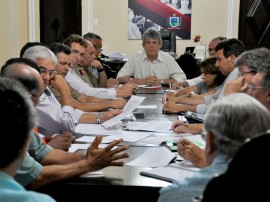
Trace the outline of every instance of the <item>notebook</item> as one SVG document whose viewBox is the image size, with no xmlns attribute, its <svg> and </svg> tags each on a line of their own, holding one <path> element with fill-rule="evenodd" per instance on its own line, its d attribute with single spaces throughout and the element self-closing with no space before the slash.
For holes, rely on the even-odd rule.
<svg viewBox="0 0 270 202">
<path fill-rule="evenodd" d="M 174 180 L 182 181 L 187 177 L 192 177 L 196 172 L 200 170 L 200 168 L 195 167 L 188 161 L 184 160 L 184 161 L 172 163 L 167 166 L 163 167 L 154 168 L 150 170 L 145 170 L 140 172 L 141 175 L 147 176 L 163 180 L 171 182 L 176 181 Z"/>
</svg>

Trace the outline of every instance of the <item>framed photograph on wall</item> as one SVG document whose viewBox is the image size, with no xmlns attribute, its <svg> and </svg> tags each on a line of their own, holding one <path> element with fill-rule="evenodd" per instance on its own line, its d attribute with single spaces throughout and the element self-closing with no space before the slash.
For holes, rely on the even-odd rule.
<svg viewBox="0 0 270 202">
<path fill-rule="evenodd" d="M 178 39 L 184 39 L 190 40 L 191 36 L 191 28 L 192 0 L 128 0 L 128 39 L 141 39 L 142 36 L 145 30 L 150 27 L 153 27 L 160 31 L 164 29 L 170 31 L 175 32 Z"/>
</svg>

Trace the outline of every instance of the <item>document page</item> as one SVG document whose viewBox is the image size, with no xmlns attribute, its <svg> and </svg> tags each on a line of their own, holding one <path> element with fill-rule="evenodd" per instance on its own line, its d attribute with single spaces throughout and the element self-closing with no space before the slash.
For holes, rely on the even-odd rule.
<svg viewBox="0 0 270 202">
<path fill-rule="evenodd" d="M 120 122 L 126 116 L 130 114 L 142 103 L 145 98 L 145 97 L 138 96 L 132 95 L 128 102 L 126 104 L 124 108 L 123 109 L 123 113 L 120 114 L 103 123 L 102 124 L 103 127 L 108 128 L 113 126 Z"/>
<path fill-rule="evenodd" d="M 157 120 L 152 120 L 154 121 L 142 122 L 128 122 L 127 125 L 126 129 L 131 130 L 138 130 L 149 131 L 165 133 L 172 133 L 171 129 L 172 123 L 171 121 Z"/>
<path fill-rule="evenodd" d="M 167 166 L 163 167 L 153 168 L 152 170 L 148 170 L 142 171 L 139 173 L 142 175 L 148 176 L 167 181 L 172 182 L 175 180 L 182 181 L 187 177 L 192 177 L 196 172 L 200 170 L 200 168 L 194 167 L 190 162 L 186 161 L 181 161 L 183 162 L 178 162 L 170 164 Z"/>
<path fill-rule="evenodd" d="M 175 158 L 175 154 L 165 147 L 157 147 L 147 150 L 146 152 L 136 159 L 126 164 L 126 165 L 133 166 L 152 167 L 157 167 L 164 166 L 168 165 L 171 160 Z"/>
<path fill-rule="evenodd" d="M 110 128 L 106 129 L 101 125 L 99 124 L 78 124 L 76 127 L 75 133 L 79 134 L 88 135 L 100 135 L 98 134 L 107 135 L 108 133 L 111 134 L 115 134 L 122 133 L 122 125 L 123 124 L 119 123 Z"/>
</svg>

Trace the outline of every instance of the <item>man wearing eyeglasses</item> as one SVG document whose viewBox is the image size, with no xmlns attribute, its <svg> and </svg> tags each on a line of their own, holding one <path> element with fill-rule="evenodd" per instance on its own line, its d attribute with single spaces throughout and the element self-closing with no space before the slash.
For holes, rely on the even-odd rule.
<svg viewBox="0 0 270 202">
<path fill-rule="evenodd" d="M 264 62 L 259 58 L 265 58 L 264 54 L 265 55 L 263 50 L 259 49 L 254 49 L 252 50 L 246 51 L 241 54 L 237 59 L 235 65 L 239 70 L 239 77 L 235 80 L 227 83 L 225 87 L 225 95 L 226 95 L 237 92 L 243 92 L 247 93 L 248 89 L 249 90 L 249 86 L 253 78 L 256 74 L 258 70 L 259 67 L 261 66 L 260 63 L 264 64 Z"/>
<path fill-rule="evenodd" d="M 98 149 L 103 137 L 98 136 L 93 142 L 87 150 L 86 155 L 82 155 L 81 153 L 71 153 L 56 149 L 44 144 L 38 134 L 34 133 L 31 136 L 28 152 L 24 159 L 20 168 L 17 172 L 15 178 L 22 185 L 32 189 L 40 187 L 50 183 L 78 176 L 84 173 L 98 170 L 108 166 L 122 166 L 125 164 L 120 160 L 129 156 L 125 153 L 121 153 L 128 149 L 128 146 L 118 146 L 117 149 L 113 149 L 118 143 L 122 142 L 122 139 L 117 140 L 108 145 L 105 149 Z M 20 58 L 18 59 L 14 59 L 8 60 L 2 69 L 1 76 L 14 78 L 20 81 L 31 95 L 34 95 L 38 97 L 43 93 L 42 84 L 43 82 L 39 73 L 39 68 L 31 59 L 30 62 L 26 60 L 28 58 Z M 32 100 L 36 106 L 39 102 L 32 97 Z M 49 111 L 48 113 L 53 113 L 53 111 Z M 37 51 L 37 48 L 33 49 Z"/>
<path fill-rule="evenodd" d="M 52 52 L 47 48 L 43 46 L 35 46 L 26 50 L 22 58 L 27 58 L 32 59 L 39 67 L 48 70 L 41 75 L 43 82 L 43 88 L 44 92 L 41 98 L 45 95 L 45 99 L 37 105 L 37 109 L 39 118 L 39 129 L 41 133 L 48 137 L 50 137 L 61 130 L 75 132 L 75 128 L 78 123 L 100 123 L 105 121 L 121 113 L 122 110 L 115 109 L 105 113 L 99 114 L 84 113 L 83 111 L 73 108 L 73 105 L 69 87 L 67 83 L 63 77 L 59 75 L 55 75 L 51 74 L 54 70 L 55 66 L 57 63 L 57 59 L 53 52 Z M 48 87 L 49 84 L 60 92 L 61 96 L 61 105 L 58 101 Z"/>
<path fill-rule="evenodd" d="M 247 93 L 258 100 L 270 111 L 270 104 L 269 100 L 270 96 L 270 49 L 266 48 L 258 48 L 260 49 L 255 49 L 252 51 L 257 52 L 258 57 L 256 59 L 255 64 L 258 68 L 258 72 L 257 73 L 253 78 L 248 87 L 248 89 Z"/>
<path fill-rule="evenodd" d="M 117 73 L 110 68 L 107 64 L 104 64 L 104 61 L 101 60 L 102 55 L 103 57 L 107 57 L 102 54 L 103 49 L 102 48 L 102 40 L 101 36 L 91 32 L 89 32 L 85 34 L 84 33 L 83 38 L 91 42 L 94 48 L 94 51 L 96 58 L 89 63 L 90 62 L 85 61 L 81 64 L 85 67 L 83 68 L 90 68 L 95 76 L 97 76 L 92 79 L 99 80 L 100 80 L 100 76 L 105 76 L 101 73 L 104 72 L 106 73 L 106 86 L 99 86 L 102 87 L 110 87 L 115 86 L 119 84 L 117 80 L 115 79 L 117 75 Z M 101 71 L 102 68 L 105 71 Z"/>
<path fill-rule="evenodd" d="M 125 106 L 126 102 L 123 98 L 113 99 L 106 99 L 98 98 L 90 96 L 87 96 L 80 93 L 75 89 L 73 89 L 70 85 L 71 95 L 73 99 L 73 106 L 75 109 L 79 109 L 86 112 L 97 112 L 106 110 L 112 108 L 116 108 L 121 109 Z M 69 70 L 70 66 L 70 59 L 71 51 L 69 47 L 61 43 L 53 43 L 49 45 L 50 50 L 56 55 L 57 59 L 57 63 L 55 67 L 55 71 L 56 70 L 58 75 L 65 77 Z M 61 103 L 61 96 L 60 92 L 56 89 L 49 86 L 50 89 L 53 93 L 59 102 Z"/>
<path fill-rule="evenodd" d="M 196 112 L 200 114 L 205 114 L 209 107 L 216 101 L 224 96 L 226 83 L 236 80 L 238 77 L 239 69 L 234 67 L 235 62 L 237 57 L 243 52 L 245 47 L 242 41 L 237 39 L 233 38 L 232 39 L 228 39 L 221 42 L 216 46 L 216 58 L 217 56 L 216 66 L 219 68 L 223 75 L 227 76 L 220 89 L 216 91 L 213 95 L 199 95 L 195 97 L 182 97 L 178 100 L 178 104 L 182 104 L 177 106 L 177 112 L 187 111 L 191 111 Z M 173 108 L 175 113 L 175 104 L 171 102 L 168 96 L 168 102 L 164 105 L 163 110 L 169 112 Z"/>
</svg>

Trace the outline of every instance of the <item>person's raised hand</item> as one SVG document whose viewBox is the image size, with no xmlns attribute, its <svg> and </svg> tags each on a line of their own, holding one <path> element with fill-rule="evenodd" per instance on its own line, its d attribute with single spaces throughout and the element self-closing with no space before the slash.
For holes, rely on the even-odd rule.
<svg viewBox="0 0 270 202">
<path fill-rule="evenodd" d="M 104 148 L 99 148 L 99 144 L 100 144 L 102 140 L 102 136 L 100 135 L 95 138 L 95 139 L 92 143 L 87 150 L 86 156 L 85 157 L 89 171 L 96 171 L 108 166 L 122 166 L 124 165 L 124 161 L 119 160 L 121 159 L 128 158 L 129 156 L 126 152 L 122 152 L 128 149 L 130 147 L 127 145 L 121 146 L 116 146 L 120 143 L 123 142 L 123 139 L 119 139 L 114 141 Z"/>
<path fill-rule="evenodd" d="M 204 150 L 199 147 L 190 141 L 185 138 L 181 138 L 177 143 L 177 150 L 180 156 L 182 156 L 185 160 L 189 160 L 193 165 L 197 167 L 202 168 L 207 166 Z"/>
</svg>

